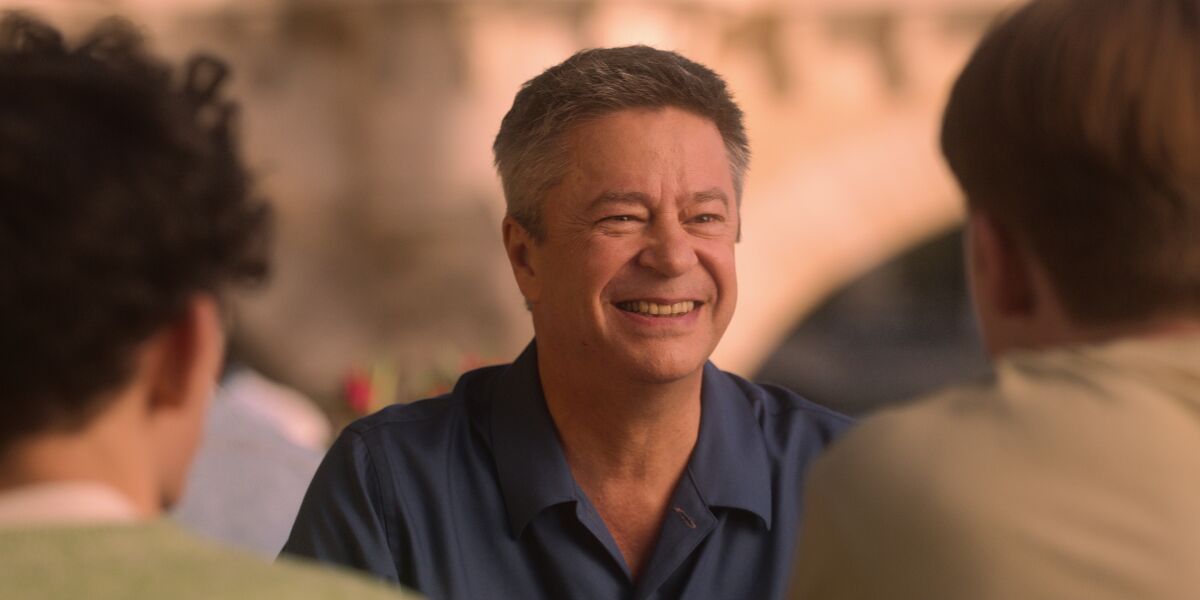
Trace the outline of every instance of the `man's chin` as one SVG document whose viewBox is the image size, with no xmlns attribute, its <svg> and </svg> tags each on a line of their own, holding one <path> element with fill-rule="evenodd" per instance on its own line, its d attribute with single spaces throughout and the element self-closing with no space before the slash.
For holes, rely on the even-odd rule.
<svg viewBox="0 0 1200 600">
<path fill-rule="evenodd" d="M 643 383 L 659 385 L 665 385 L 685 380 L 700 373 L 707 360 L 707 356 L 672 356 L 668 357 L 650 355 L 652 356 L 635 356 L 628 359 L 626 370 L 630 378 Z"/>
</svg>

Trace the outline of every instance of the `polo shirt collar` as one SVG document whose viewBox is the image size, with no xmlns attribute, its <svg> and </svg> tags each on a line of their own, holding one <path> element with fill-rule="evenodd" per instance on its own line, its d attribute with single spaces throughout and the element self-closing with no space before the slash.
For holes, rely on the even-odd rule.
<svg viewBox="0 0 1200 600">
<path fill-rule="evenodd" d="M 721 371 L 710 362 L 704 366 L 700 431 L 688 468 L 698 490 L 708 505 L 743 510 L 757 515 L 769 530 L 772 523 L 773 498 L 770 468 L 765 442 L 754 404 L 732 376 Z"/>
<path fill-rule="evenodd" d="M 491 437 L 500 486 L 504 497 L 512 535 L 517 538 L 535 516 L 550 506 L 581 500 L 582 493 L 573 478 L 545 400 L 537 367 L 536 340 L 502 374 L 495 391 L 491 414 Z M 768 458 L 760 426 L 750 399 L 731 377 L 707 362 L 704 368 L 702 390 L 702 412 L 699 436 L 688 465 L 688 471 L 702 498 L 709 506 L 744 510 L 757 515 L 769 530 L 772 522 L 772 492 Z"/>
<path fill-rule="evenodd" d="M 537 350 L 535 341 L 530 343 L 520 356 L 502 373 L 496 389 L 491 412 L 492 444 L 501 490 L 504 497 L 512 535 L 518 538 L 530 521 L 543 510 L 557 504 L 579 501 L 577 487 L 565 458 L 557 432 L 545 401 L 537 366 Z"/>
</svg>

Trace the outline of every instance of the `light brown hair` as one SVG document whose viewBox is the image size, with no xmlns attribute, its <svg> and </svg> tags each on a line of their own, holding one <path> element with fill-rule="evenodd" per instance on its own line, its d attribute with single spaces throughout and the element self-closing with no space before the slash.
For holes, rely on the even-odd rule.
<svg viewBox="0 0 1200 600">
<path fill-rule="evenodd" d="M 942 150 L 965 192 L 969 206 L 994 218 L 1043 263 L 1069 313 L 1081 323 L 1099 324 L 1135 320 L 1161 314 L 1200 314 L 1200 4 L 1195 0 L 1035 0 L 1005 18 L 986 35 L 953 88 L 942 126 Z"/>
</svg>

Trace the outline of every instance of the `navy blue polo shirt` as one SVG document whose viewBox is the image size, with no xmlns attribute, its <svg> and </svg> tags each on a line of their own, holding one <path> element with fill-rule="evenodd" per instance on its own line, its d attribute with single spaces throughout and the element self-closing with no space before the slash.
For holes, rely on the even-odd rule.
<svg viewBox="0 0 1200 600">
<path fill-rule="evenodd" d="M 534 343 L 513 364 L 479 369 L 463 375 L 450 395 L 385 409 L 348 426 L 327 454 L 308 489 L 284 552 L 357 568 L 417 590 L 434 600 L 512 599 L 517 600 L 780 599 L 788 583 L 801 512 L 802 484 L 811 461 L 852 422 L 847 418 L 778 387 L 755 385 L 706 363 L 703 374 L 701 423 L 696 446 L 674 494 L 651 557 L 635 581 L 599 514 L 572 476 L 541 390 Z"/>
</svg>

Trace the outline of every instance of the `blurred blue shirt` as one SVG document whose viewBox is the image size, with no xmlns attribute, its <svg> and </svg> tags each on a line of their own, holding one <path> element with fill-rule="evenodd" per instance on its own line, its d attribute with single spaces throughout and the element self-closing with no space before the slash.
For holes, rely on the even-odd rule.
<svg viewBox="0 0 1200 600">
<path fill-rule="evenodd" d="M 701 430 L 687 469 L 677 486 L 652 555 L 636 581 L 595 508 L 572 477 L 541 390 L 534 343 L 514 363 L 465 373 L 449 395 L 380 411 L 347 427 L 328 453 L 307 492 L 284 552 L 361 569 L 420 591 L 433 600 L 476 599 L 769 599 L 782 597 L 788 584 L 801 513 L 802 484 L 809 464 L 852 421 L 779 387 L 755 385 L 708 364 L 703 369 Z"/>
</svg>

